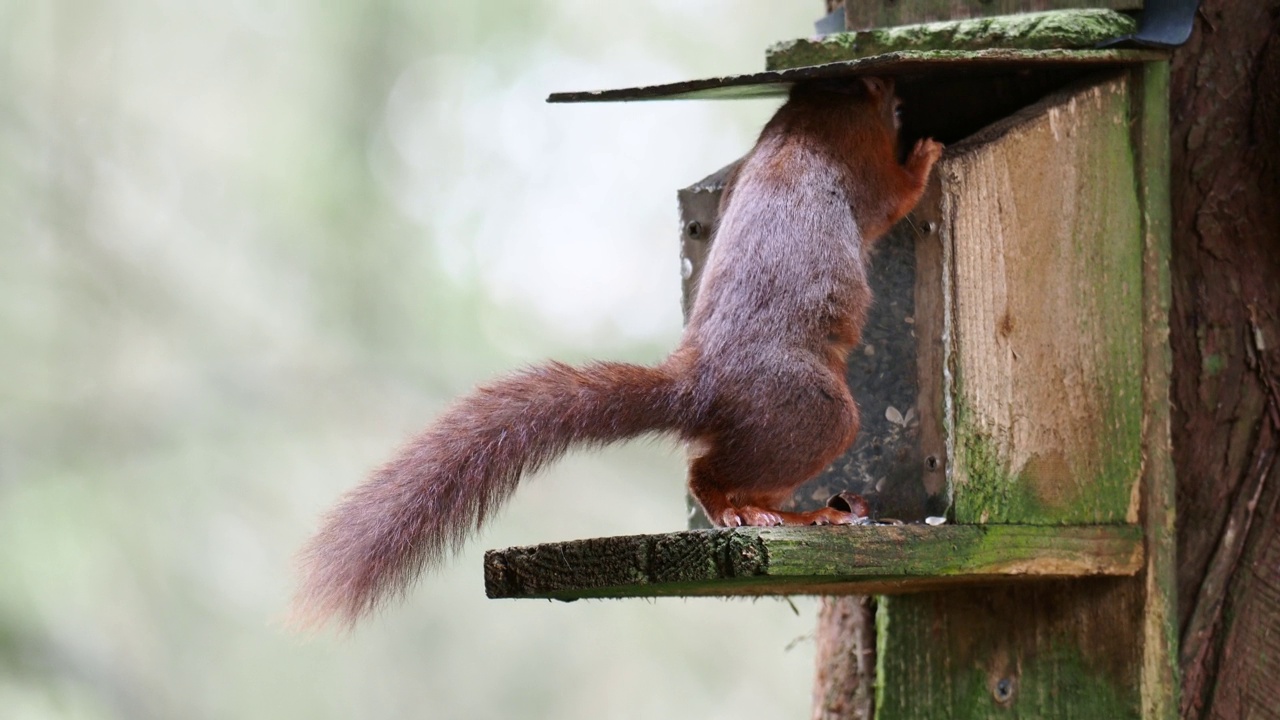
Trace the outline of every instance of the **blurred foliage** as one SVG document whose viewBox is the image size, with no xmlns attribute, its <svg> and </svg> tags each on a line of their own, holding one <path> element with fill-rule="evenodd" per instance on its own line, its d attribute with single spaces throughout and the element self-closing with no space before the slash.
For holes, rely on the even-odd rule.
<svg viewBox="0 0 1280 720">
<path fill-rule="evenodd" d="M 639 443 L 569 460 L 527 484 L 509 510 L 453 564 L 420 585 L 408 600 L 344 637 L 296 638 L 278 628 L 290 587 L 290 558 L 324 508 L 448 401 L 481 379 L 542 357 L 658 360 L 679 334 L 676 190 L 744 152 L 771 103 L 680 103 L 558 108 L 541 102 L 549 91 L 627 85 L 758 69 L 769 41 L 808 33 L 818 3 L 508 1 L 465 3 L 381 0 L 311 3 L 295 0 L 10 0 L 0 5 L 0 576 L 0 716 L 6 718 L 801 717 L 809 701 L 810 651 L 786 647 L 810 629 L 813 605 L 719 600 L 555 604 L 486 601 L 479 572 L 482 548 L 598 535 L 671 530 L 684 525 L 681 455 L 670 443 Z"/>
</svg>

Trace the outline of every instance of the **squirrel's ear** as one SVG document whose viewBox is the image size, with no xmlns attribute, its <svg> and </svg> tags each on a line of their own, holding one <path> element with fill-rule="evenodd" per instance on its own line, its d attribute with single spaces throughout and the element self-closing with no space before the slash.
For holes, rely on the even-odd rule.
<svg viewBox="0 0 1280 720">
<path fill-rule="evenodd" d="M 864 76 L 860 78 L 868 92 L 873 98 L 880 99 L 893 95 L 894 86 L 894 82 L 892 78 L 885 78 Z"/>
</svg>

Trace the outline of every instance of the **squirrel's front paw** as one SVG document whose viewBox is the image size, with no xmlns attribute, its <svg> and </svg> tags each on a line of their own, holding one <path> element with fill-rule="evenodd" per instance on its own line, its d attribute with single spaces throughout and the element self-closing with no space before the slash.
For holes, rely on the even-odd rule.
<svg viewBox="0 0 1280 720">
<path fill-rule="evenodd" d="M 929 172 L 933 165 L 940 157 L 944 148 L 942 144 L 930 138 L 925 138 L 917 141 L 914 146 L 907 161 L 909 167 L 925 175 Z"/>
</svg>

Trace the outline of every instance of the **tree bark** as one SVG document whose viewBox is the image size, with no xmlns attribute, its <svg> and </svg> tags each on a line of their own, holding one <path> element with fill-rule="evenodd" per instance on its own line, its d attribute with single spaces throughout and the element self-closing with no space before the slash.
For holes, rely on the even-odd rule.
<svg viewBox="0 0 1280 720">
<path fill-rule="evenodd" d="M 867 596 L 841 596 L 822 598 L 816 634 L 816 668 L 812 720 L 872 720 L 874 709 L 875 657 L 874 617 L 874 600 Z"/>
<path fill-rule="evenodd" d="M 1171 77 L 1172 314 L 1170 319 L 1173 356 L 1173 449 L 1178 478 L 1179 613 L 1182 631 L 1183 717 L 1279 717 L 1274 702 L 1280 669 L 1280 523 L 1276 523 L 1280 468 L 1275 461 L 1280 431 L 1280 399 L 1276 372 L 1280 367 L 1280 41 L 1280 1 L 1248 3 L 1210 0 L 1203 2 L 1191 40 L 1174 54 Z"/>
</svg>

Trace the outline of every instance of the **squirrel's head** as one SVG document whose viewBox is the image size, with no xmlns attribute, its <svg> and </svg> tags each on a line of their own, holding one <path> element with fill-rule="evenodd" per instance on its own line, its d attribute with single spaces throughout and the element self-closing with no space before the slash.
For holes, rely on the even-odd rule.
<svg viewBox="0 0 1280 720">
<path fill-rule="evenodd" d="M 895 94 L 894 87 L 894 80 L 891 78 L 865 77 L 858 78 L 868 96 L 878 110 L 882 119 L 887 127 L 892 127 L 895 137 L 901 126 L 901 117 L 900 113 L 901 101 Z"/>
<path fill-rule="evenodd" d="M 902 102 L 895 94 L 894 78 L 866 76 L 835 80 L 820 80 L 798 84 L 792 89 L 791 96 L 793 100 L 821 102 L 842 102 L 856 107 L 861 111 L 873 111 L 892 137 L 896 138 L 901 125 L 900 107 Z"/>
</svg>

